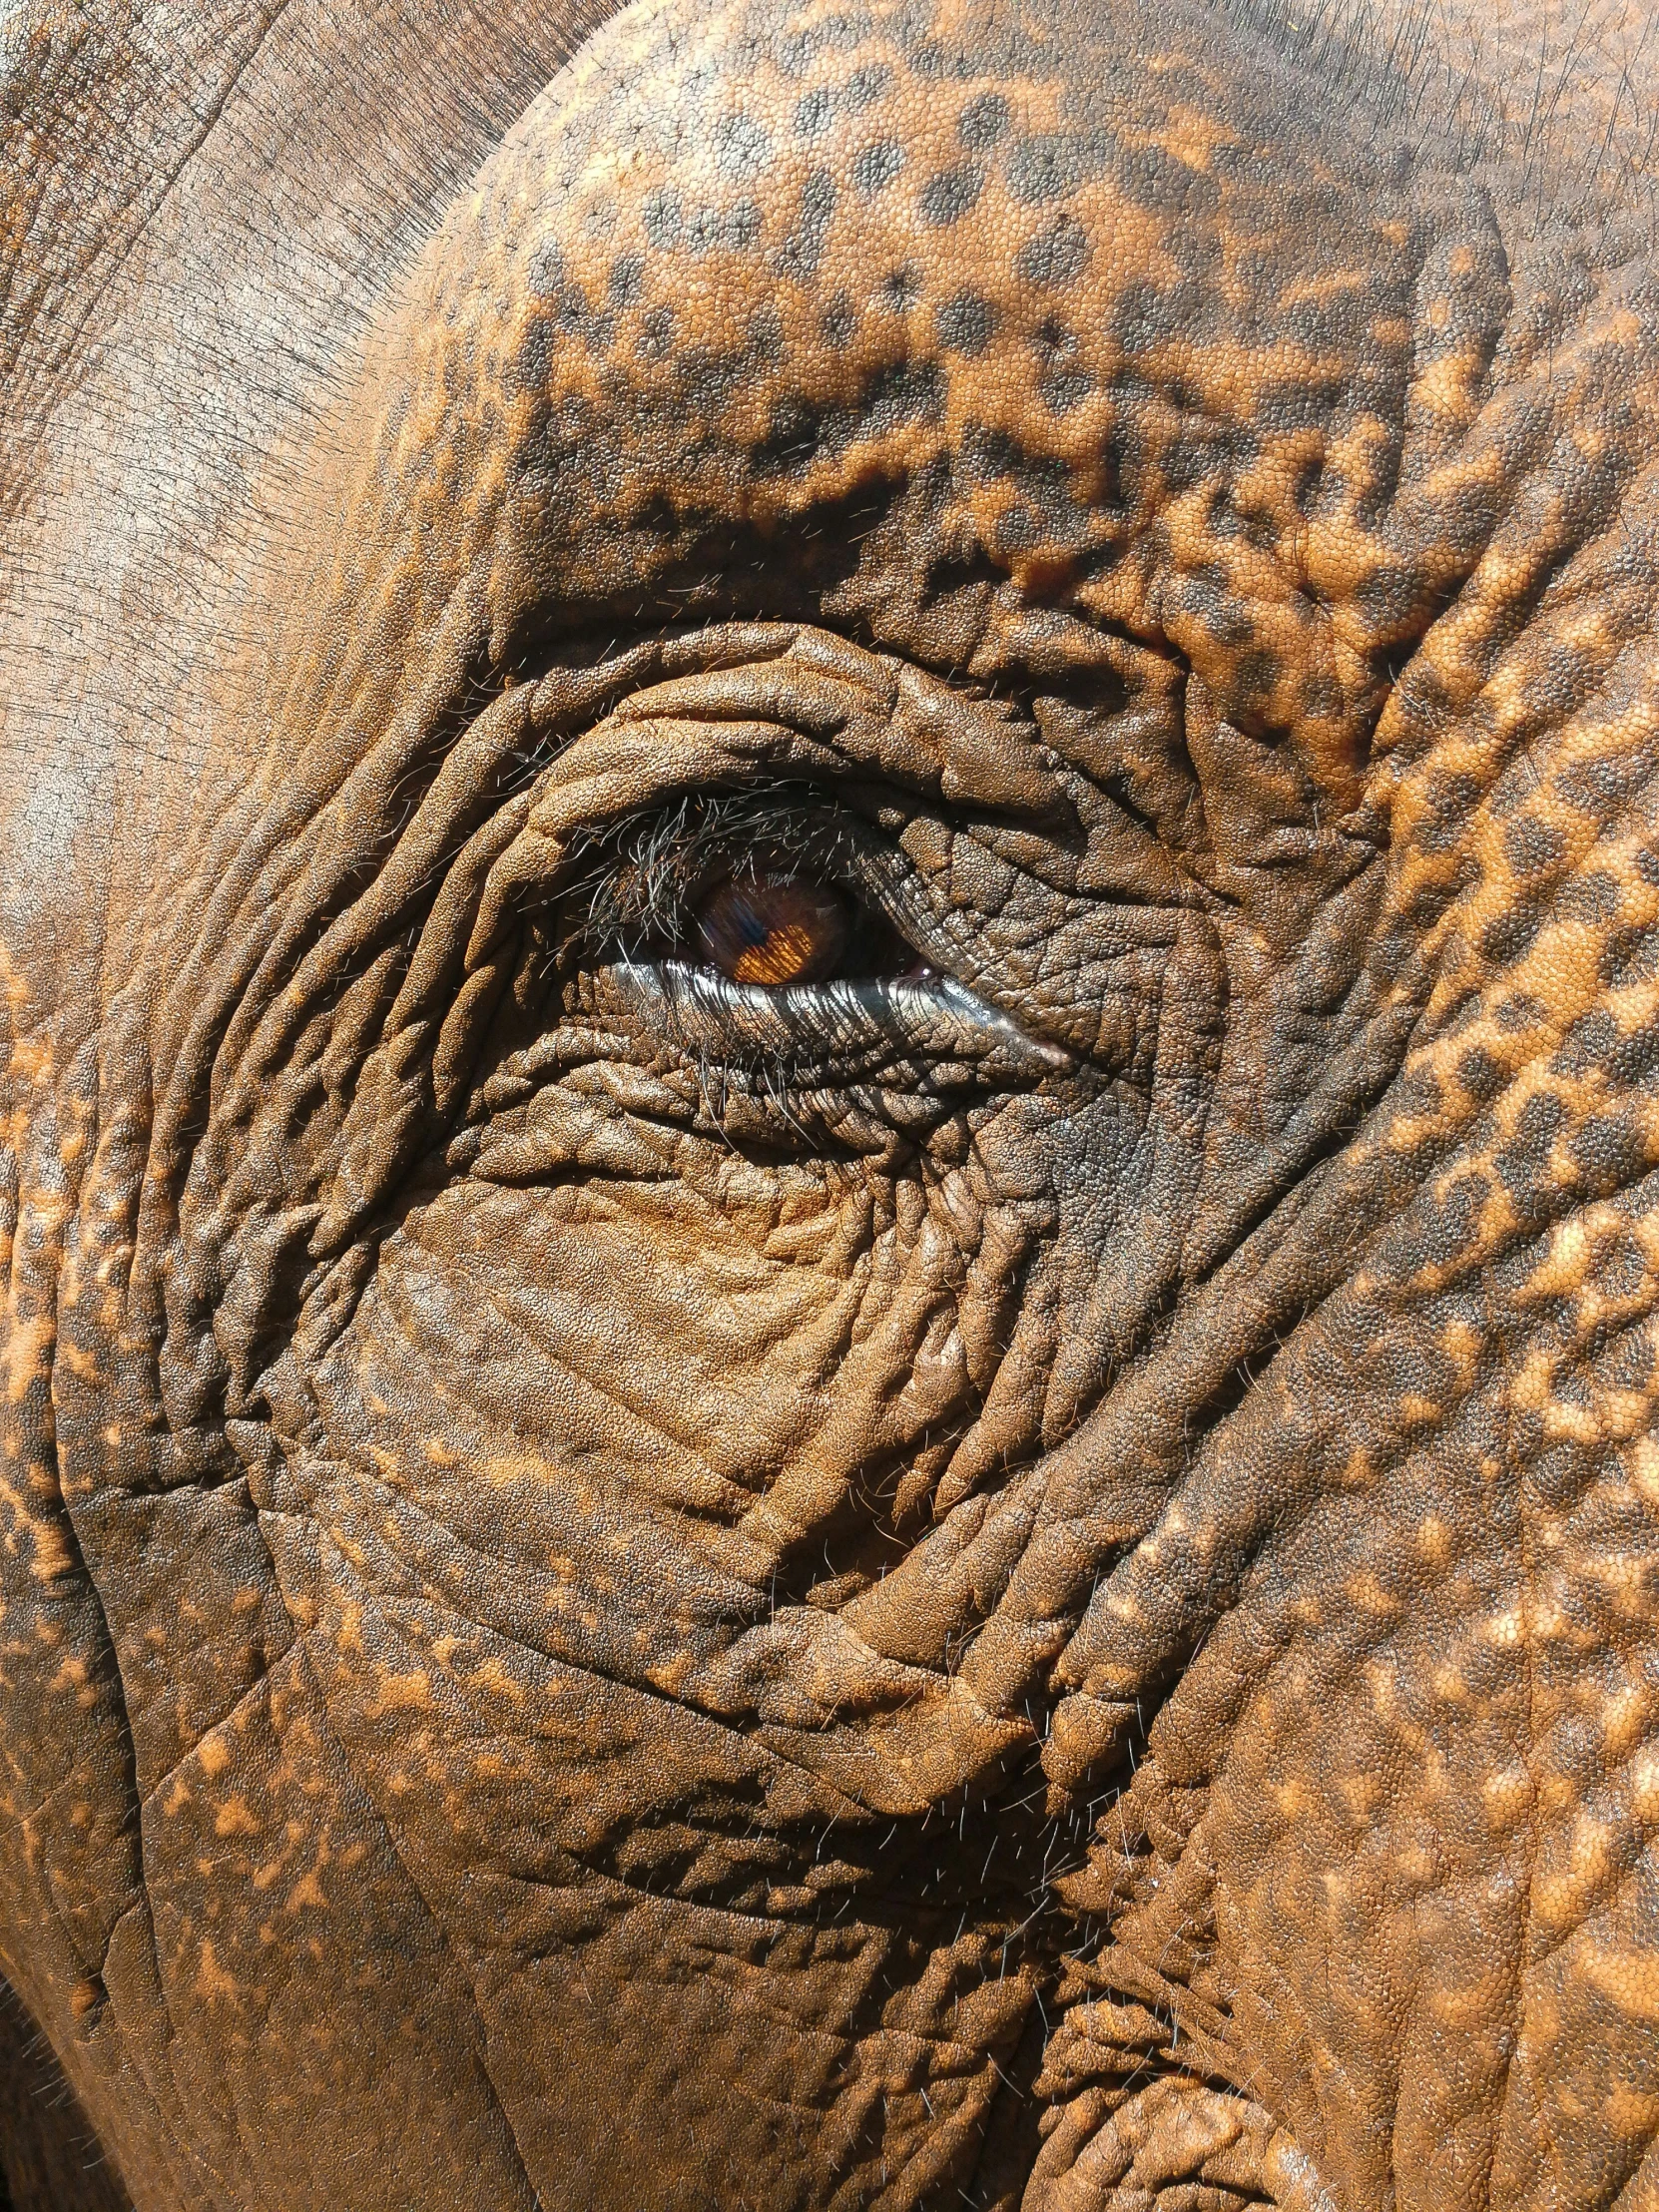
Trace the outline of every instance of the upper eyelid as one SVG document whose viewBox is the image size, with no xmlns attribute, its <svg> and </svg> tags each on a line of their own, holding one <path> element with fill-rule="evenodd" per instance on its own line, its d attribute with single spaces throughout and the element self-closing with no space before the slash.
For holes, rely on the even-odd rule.
<svg viewBox="0 0 1659 2212">
<path fill-rule="evenodd" d="M 621 826 L 620 836 L 595 840 L 593 870 L 577 878 L 577 890 L 588 880 L 615 879 L 631 866 L 647 876 L 659 870 L 664 886 L 692 894 L 708 879 L 695 873 L 675 880 L 675 863 L 707 853 L 715 869 L 730 855 L 752 859 L 769 847 L 777 854 L 780 874 L 799 862 L 802 872 L 838 885 L 876 910 L 887 913 L 889 902 L 873 895 L 868 860 L 877 837 L 884 856 L 909 868 L 898 846 L 843 810 L 793 796 L 773 806 L 746 807 L 740 798 L 728 819 L 676 824 L 672 807 L 637 817 Z M 632 831 L 646 849 L 629 851 L 622 841 Z M 661 826 L 661 842 L 652 833 Z"/>
<path fill-rule="evenodd" d="M 526 907 L 555 899 L 573 840 L 640 811 L 643 793 L 655 793 L 665 807 L 698 790 L 786 782 L 823 790 L 880 791 L 899 803 L 1074 832 L 1076 812 L 1057 780 L 1033 724 L 1010 702 L 965 693 L 922 669 L 805 625 L 728 626 L 626 655 L 606 671 L 552 673 L 535 687 L 525 711 L 532 729 L 558 741 L 558 751 L 535 782 L 520 831 L 488 871 L 464 958 L 471 969 L 511 932 Z"/>
</svg>

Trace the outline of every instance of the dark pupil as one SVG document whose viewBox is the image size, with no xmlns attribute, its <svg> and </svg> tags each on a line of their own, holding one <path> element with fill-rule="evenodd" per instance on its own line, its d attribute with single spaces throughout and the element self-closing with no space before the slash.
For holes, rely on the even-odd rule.
<svg viewBox="0 0 1659 2212">
<path fill-rule="evenodd" d="M 698 914 L 698 935 L 703 955 L 720 973 L 737 982 L 774 986 L 820 981 L 832 974 L 844 953 L 851 925 L 847 901 L 834 890 L 798 881 L 727 881 L 713 890 Z"/>
</svg>

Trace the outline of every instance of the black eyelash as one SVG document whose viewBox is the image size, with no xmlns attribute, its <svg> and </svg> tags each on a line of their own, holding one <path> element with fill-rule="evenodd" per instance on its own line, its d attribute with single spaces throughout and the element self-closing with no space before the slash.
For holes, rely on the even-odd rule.
<svg viewBox="0 0 1659 2212">
<path fill-rule="evenodd" d="M 769 877 L 839 883 L 857 899 L 854 863 L 858 844 L 850 825 L 826 813 L 822 797 L 782 785 L 771 791 L 683 795 L 676 803 L 631 817 L 583 839 L 562 904 L 560 957 L 639 958 L 673 952 L 687 940 L 697 895 L 723 873 L 745 873 L 763 853 Z"/>
</svg>

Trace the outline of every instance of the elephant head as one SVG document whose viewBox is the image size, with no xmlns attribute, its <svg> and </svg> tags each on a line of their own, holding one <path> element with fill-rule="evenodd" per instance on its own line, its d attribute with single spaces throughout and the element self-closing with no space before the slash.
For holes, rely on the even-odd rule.
<svg viewBox="0 0 1659 2212">
<path fill-rule="evenodd" d="M 1634 47 L 1590 17 L 1561 69 L 1552 31 L 1242 0 L 664 0 L 58 7 L 31 0 L 6 18 L 0 1146 L 0 1968 L 140 2212 L 1587 2212 L 1659 2202 L 1659 1652 L 1656 1648 L 1659 951 L 1659 291 Z"/>
</svg>

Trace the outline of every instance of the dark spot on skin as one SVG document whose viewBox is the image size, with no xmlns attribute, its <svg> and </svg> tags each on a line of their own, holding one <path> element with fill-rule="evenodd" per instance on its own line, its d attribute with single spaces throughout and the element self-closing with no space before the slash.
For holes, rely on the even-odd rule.
<svg viewBox="0 0 1659 2212">
<path fill-rule="evenodd" d="M 1473 1240 L 1475 1226 L 1490 1189 L 1484 1174 L 1461 1174 L 1443 1190 L 1423 1199 L 1420 1218 L 1406 1240 L 1419 1264 L 1436 1264 L 1465 1250 Z"/>
<path fill-rule="evenodd" d="M 867 44 L 872 34 L 871 19 L 865 11 L 857 10 L 827 17 L 819 24 L 819 34 L 826 49 L 832 52 L 849 52 Z"/>
<path fill-rule="evenodd" d="M 649 309 L 642 319 L 643 325 L 638 344 L 639 357 L 649 360 L 665 359 L 673 350 L 675 319 L 673 307 L 662 305 Z"/>
<path fill-rule="evenodd" d="M 1626 1035 L 1610 1013 L 1600 1008 L 1577 1022 L 1556 1056 L 1555 1066 L 1563 1072 L 1577 1073 L 1597 1069 L 1604 1071 L 1614 1084 L 1622 1088 L 1649 1088 L 1659 1063 L 1659 1027 L 1644 1025 Z"/>
<path fill-rule="evenodd" d="M 861 148 L 850 165 L 853 184 L 862 194 L 871 195 L 886 189 L 899 175 L 904 165 L 904 152 L 895 139 L 882 139 Z"/>
<path fill-rule="evenodd" d="M 917 274 L 907 266 L 889 273 L 880 285 L 880 301 L 893 312 L 904 312 L 911 306 L 919 295 L 921 287 Z"/>
<path fill-rule="evenodd" d="M 988 591 L 998 591 L 1007 581 L 1005 572 L 978 546 L 968 552 L 955 552 L 937 557 L 929 563 L 926 578 L 927 597 L 931 600 L 942 600 L 963 592 L 972 592 L 982 597 Z"/>
<path fill-rule="evenodd" d="M 1432 817 L 1419 831 L 1419 839 L 1428 851 L 1454 850 L 1461 843 L 1465 833 L 1467 815 L 1479 801 L 1481 788 L 1476 780 L 1464 773 L 1440 778 L 1433 785 L 1429 801 Z"/>
<path fill-rule="evenodd" d="M 1077 336 L 1053 315 L 1048 315 L 1040 325 L 1033 341 L 1042 364 L 1037 379 L 1037 390 L 1048 410 L 1059 416 L 1071 411 L 1095 388 L 1094 377 L 1085 370 L 1063 364 L 1077 352 Z"/>
<path fill-rule="evenodd" d="M 1259 702 L 1268 700 L 1277 688 L 1284 669 L 1280 658 L 1268 649 L 1259 646 L 1240 654 L 1235 667 L 1234 684 L 1238 700 L 1242 702 Z M 1281 733 L 1263 733 L 1271 739 L 1281 737 Z"/>
<path fill-rule="evenodd" d="M 1080 223 L 1069 214 L 1062 214 L 1044 231 L 1026 243 L 1015 259 L 1015 273 L 1020 279 L 1034 285 L 1049 288 L 1067 285 L 1075 281 L 1087 265 L 1090 250 L 1087 237 Z"/>
<path fill-rule="evenodd" d="M 892 71 L 886 63 L 865 64 L 854 72 L 848 80 L 842 95 L 844 105 L 848 113 L 860 112 L 891 89 Z"/>
<path fill-rule="evenodd" d="M 670 250 L 679 243 L 684 224 L 683 212 L 677 195 L 659 186 L 646 197 L 642 212 L 642 225 L 649 243 L 660 250 Z"/>
<path fill-rule="evenodd" d="M 783 347 L 783 329 L 781 313 L 773 303 L 766 302 L 756 308 L 751 316 L 749 327 L 752 353 L 761 360 L 775 360 L 781 355 Z"/>
<path fill-rule="evenodd" d="M 861 412 L 869 434 L 880 435 L 913 421 L 934 422 L 942 416 L 945 381 L 937 363 L 903 364 L 884 372 L 872 382 Z"/>
<path fill-rule="evenodd" d="M 1501 1034 L 1513 1034 L 1526 1029 L 1540 1026 L 1548 1020 L 1547 1009 L 1531 994 L 1520 992 L 1501 1000 L 1496 1013 L 1496 1027 Z"/>
<path fill-rule="evenodd" d="M 856 329 L 857 315 L 845 293 L 841 292 L 835 295 L 821 317 L 820 328 L 827 343 L 835 350 L 840 350 L 848 344 Z"/>
<path fill-rule="evenodd" d="M 1325 676 L 1304 677 L 1301 688 L 1302 712 L 1308 718 L 1335 718 L 1343 711 L 1344 697 L 1340 684 L 1333 678 Z"/>
<path fill-rule="evenodd" d="M 823 441 L 823 417 L 819 410 L 795 397 L 782 402 L 772 410 L 765 439 L 755 451 L 755 461 L 761 469 L 792 469 L 816 455 Z"/>
<path fill-rule="evenodd" d="M 1507 1077 L 1501 1063 L 1482 1047 L 1473 1047 L 1462 1056 L 1457 1067 L 1458 1081 L 1465 1092 L 1482 1103 L 1489 1103 L 1506 1085 Z"/>
<path fill-rule="evenodd" d="M 1005 509 L 997 518 L 995 525 L 995 542 L 998 550 L 1008 553 L 1016 553 L 1038 541 L 1040 532 L 1035 519 L 1027 508 L 1020 504 Z"/>
<path fill-rule="evenodd" d="M 921 220 L 930 228 L 948 228 L 967 215 L 977 203 L 985 184 L 985 173 L 978 164 L 967 163 L 951 170 L 939 172 L 928 179 L 918 196 L 917 205 Z"/>
<path fill-rule="evenodd" d="M 1037 379 L 1037 390 L 1046 408 L 1058 417 L 1073 411 L 1086 399 L 1094 389 L 1094 379 L 1087 371 L 1055 368 L 1043 371 Z"/>
<path fill-rule="evenodd" d="M 1598 820 L 1607 820 L 1616 810 L 1633 802 L 1654 777 L 1656 765 L 1652 748 L 1643 744 L 1623 753 L 1572 764 L 1552 780 L 1552 789 L 1576 811 Z M 1642 857 L 1655 860 L 1650 849 Z"/>
<path fill-rule="evenodd" d="M 643 295 L 645 264 L 642 257 L 625 255 L 614 260 L 609 273 L 608 289 L 610 300 L 619 307 L 637 304 Z"/>
<path fill-rule="evenodd" d="M 1638 1180 L 1648 1169 L 1646 1145 L 1641 1127 L 1627 1116 L 1600 1118 L 1579 1130 L 1569 1139 L 1568 1150 L 1595 1189 L 1607 1189 Z"/>
<path fill-rule="evenodd" d="M 764 168 L 771 154 L 771 139 L 765 129 L 750 117 L 740 112 L 722 117 L 714 131 L 714 147 L 716 163 L 722 174 L 735 179 L 748 180 L 758 175 Z"/>
<path fill-rule="evenodd" d="M 528 326 L 518 347 L 514 365 L 515 382 L 520 390 L 533 392 L 545 389 L 551 373 L 552 351 L 552 336 L 547 320 L 539 318 Z"/>
<path fill-rule="evenodd" d="M 1518 875 L 1524 876 L 1542 873 L 1559 865 L 1565 851 L 1565 843 L 1560 831 L 1551 825 L 1533 816 L 1525 816 L 1510 824 L 1504 833 L 1503 843 L 1506 859 Z"/>
<path fill-rule="evenodd" d="M 939 341 L 945 348 L 970 357 L 983 353 L 994 328 L 995 314 L 990 302 L 978 293 L 964 290 L 937 309 L 935 325 Z"/>
<path fill-rule="evenodd" d="M 958 121 L 958 136 L 964 147 L 974 151 L 982 151 L 994 145 L 1002 136 L 1007 126 L 1009 115 L 1008 102 L 1000 93 L 986 92 L 968 104 Z"/>
<path fill-rule="evenodd" d="M 1601 958 L 1601 975 L 1607 985 L 1612 988 L 1650 980 L 1659 972 L 1659 933 L 1648 927 L 1635 927 L 1614 932 L 1608 940 Z"/>
<path fill-rule="evenodd" d="M 799 78 L 809 69 L 819 49 L 819 36 L 814 30 L 780 29 L 773 34 L 772 53 L 782 73 L 790 78 Z"/>
<path fill-rule="evenodd" d="M 1009 187 L 1016 199 L 1027 205 L 1040 205 L 1067 194 L 1104 170 L 1111 146 L 1102 134 L 1038 134 L 1018 141 L 1009 158 L 1007 168 Z"/>
<path fill-rule="evenodd" d="M 1620 1032 L 1610 1041 L 1605 1060 L 1607 1071 L 1614 1082 L 1623 1088 L 1649 1090 L 1659 1072 L 1659 1026 L 1644 1025 L 1627 1034 Z"/>
<path fill-rule="evenodd" d="M 1511 909 L 1495 918 L 1482 933 L 1479 948 L 1482 958 L 1495 966 L 1506 965 L 1520 956 L 1534 940 L 1543 922 L 1543 909 L 1537 901 L 1518 901 Z"/>
<path fill-rule="evenodd" d="M 1558 908 L 1563 917 L 1589 923 L 1605 931 L 1616 920 L 1621 906 L 1620 888 L 1616 879 L 1604 870 L 1591 870 L 1581 875 L 1571 877 L 1559 887 Z"/>
<path fill-rule="evenodd" d="M 833 98 L 829 88 L 820 86 L 801 97 L 795 112 L 794 130 L 797 137 L 810 142 L 822 136 L 830 128 L 833 113 Z"/>
<path fill-rule="evenodd" d="M 589 314 L 584 323 L 581 334 L 587 351 L 595 358 L 604 358 L 614 351 L 616 345 L 618 318 L 614 312 Z"/>
<path fill-rule="evenodd" d="M 1445 1110 L 1444 1094 L 1439 1079 L 1431 1069 L 1419 1068 L 1402 1076 L 1396 1088 L 1400 1111 L 1419 1120 L 1432 1122 L 1440 1118 Z"/>
<path fill-rule="evenodd" d="M 685 243 L 692 252 L 700 254 L 718 250 L 745 252 L 756 242 L 762 231 L 762 213 L 754 201 L 746 199 L 728 208 L 708 207 L 700 210 L 687 228 Z"/>
<path fill-rule="evenodd" d="M 1018 491 L 1020 509 L 1040 523 L 1042 536 L 1064 542 L 1076 529 L 1078 518 L 1068 465 L 1056 456 L 1031 453 L 1018 439 L 1005 431 L 969 425 L 963 432 L 960 464 L 965 477 L 983 481 L 1002 481 Z"/>
<path fill-rule="evenodd" d="M 537 247 L 530 261 L 527 274 L 529 288 L 534 297 L 545 299 L 557 296 L 564 288 L 568 276 L 563 255 L 552 240 L 544 240 Z"/>
<path fill-rule="evenodd" d="M 1363 610 L 1368 626 L 1384 635 L 1409 625 L 1421 589 L 1416 577 L 1404 569 L 1382 565 L 1357 583 L 1353 596 L 1357 607 Z"/>
<path fill-rule="evenodd" d="M 1188 212 L 1191 189 L 1198 180 L 1194 171 L 1159 147 L 1136 147 L 1123 164 L 1123 187 L 1139 204 L 1151 210 L 1173 216 Z"/>
<path fill-rule="evenodd" d="M 796 397 L 782 402 L 773 410 L 766 440 L 755 456 L 759 466 L 788 470 L 821 453 L 838 454 L 858 438 L 880 438 L 914 422 L 937 423 L 943 412 L 944 377 L 937 363 L 904 363 L 881 370 L 868 378 L 852 405 L 822 410 Z"/>
<path fill-rule="evenodd" d="M 1329 411 L 1329 396 L 1316 381 L 1289 380 L 1266 377 L 1251 402 L 1251 420 L 1262 432 L 1275 437 L 1288 437 L 1301 428 L 1317 426 Z M 1319 464 L 1309 460 L 1298 473 L 1294 496 L 1303 512 L 1308 511 L 1319 482 Z"/>
<path fill-rule="evenodd" d="M 776 266 L 784 273 L 806 278 L 816 275 L 826 248 L 829 230 L 838 196 L 834 179 L 827 169 L 817 167 L 808 175 L 803 188 L 800 213 L 795 232 L 778 256 Z"/>
</svg>

